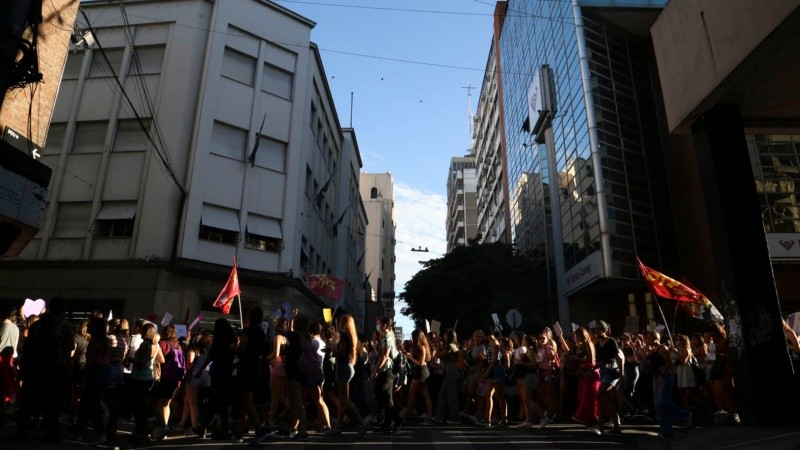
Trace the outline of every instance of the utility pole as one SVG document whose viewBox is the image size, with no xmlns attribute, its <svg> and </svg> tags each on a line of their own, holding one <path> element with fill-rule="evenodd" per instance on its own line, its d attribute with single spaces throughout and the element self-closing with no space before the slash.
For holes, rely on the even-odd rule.
<svg viewBox="0 0 800 450">
<path fill-rule="evenodd" d="M 476 88 L 470 83 L 466 86 L 462 86 L 462 88 L 467 90 L 468 94 L 467 93 L 468 125 L 468 134 L 469 132 L 468 141 L 468 149 L 471 153 L 473 136 L 474 120 L 472 112 L 471 103 L 472 96 L 471 95 L 471 90 Z"/>
</svg>

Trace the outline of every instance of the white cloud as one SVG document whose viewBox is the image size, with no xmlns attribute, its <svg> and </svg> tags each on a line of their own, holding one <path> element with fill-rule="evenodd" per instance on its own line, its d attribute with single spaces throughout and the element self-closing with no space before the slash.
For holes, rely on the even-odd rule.
<svg viewBox="0 0 800 450">
<path fill-rule="evenodd" d="M 422 267 L 419 261 L 442 257 L 446 251 L 446 225 L 445 221 L 447 204 L 445 196 L 433 192 L 417 189 L 406 184 L 396 182 L 394 186 L 394 192 L 397 226 L 395 251 L 397 259 L 395 266 L 396 279 L 395 284 L 395 290 L 399 295 L 404 289 L 405 283 L 413 277 Z M 401 308 L 405 306 L 404 302 L 396 301 L 395 307 L 396 311 L 395 319 L 398 324 L 403 327 L 406 335 L 410 333 L 412 325 L 410 320 L 400 315 Z M 429 252 L 412 252 L 411 248 L 427 248 Z"/>
</svg>

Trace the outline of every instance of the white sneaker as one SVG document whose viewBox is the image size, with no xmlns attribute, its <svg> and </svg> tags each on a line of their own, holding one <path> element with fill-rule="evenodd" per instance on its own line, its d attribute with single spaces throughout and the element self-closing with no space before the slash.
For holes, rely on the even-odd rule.
<svg viewBox="0 0 800 450">
<path fill-rule="evenodd" d="M 553 421 L 545 415 L 541 420 L 539 424 L 539 428 L 542 429 L 543 429 L 549 424 Z"/>
<path fill-rule="evenodd" d="M 363 419 L 364 422 L 368 422 L 372 423 L 376 422 L 376 418 L 374 416 L 370 415 Z"/>
<path fill-rule="evenodd" d="M 602 432 L 599 427 L 600 426 L 595 425 L 587 427 L 588 430 L 599 436 L 602 435 Z"/>
<path fill-rule="evenodd" d="M 529 420 L 527 420 L 519 424 L 513 425 L 512 428 L 523 428 L 530 427 L 533 425 L 531 421 Z"/>
</svg>

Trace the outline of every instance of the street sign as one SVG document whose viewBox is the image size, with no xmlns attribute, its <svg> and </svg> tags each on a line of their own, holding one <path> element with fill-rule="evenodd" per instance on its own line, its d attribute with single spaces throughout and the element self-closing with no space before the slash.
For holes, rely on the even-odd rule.
<svg viewBox="0 0 800 450">
<path fill-rule="evenodd" d="M 515 309 L 512 309 L 507 312 L 506 319 L 509 326 L 515 329 L 521 325 L 522 321 L 522 317 L 519 311 Z"/>
</svg>

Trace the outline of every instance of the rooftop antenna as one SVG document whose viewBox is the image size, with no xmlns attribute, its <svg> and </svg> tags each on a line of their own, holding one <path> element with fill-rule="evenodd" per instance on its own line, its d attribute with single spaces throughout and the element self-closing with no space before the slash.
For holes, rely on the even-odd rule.
<svg viewBox="0 0 800 450">
<path fill-rule="evenodd" d="M 471 90 L 475 89 L 470 80 L 468 86 L 462 86 L 462 88 L 467 90 L 468 94 L 467 95 L 468 119 L 468 127 L 469 137 L 468 141 L 469 145 L 468 149 L 471 153 L 472 148 L 474 120 L 471 105 L 471 98 L 472 100 Z"/>
</svg>

